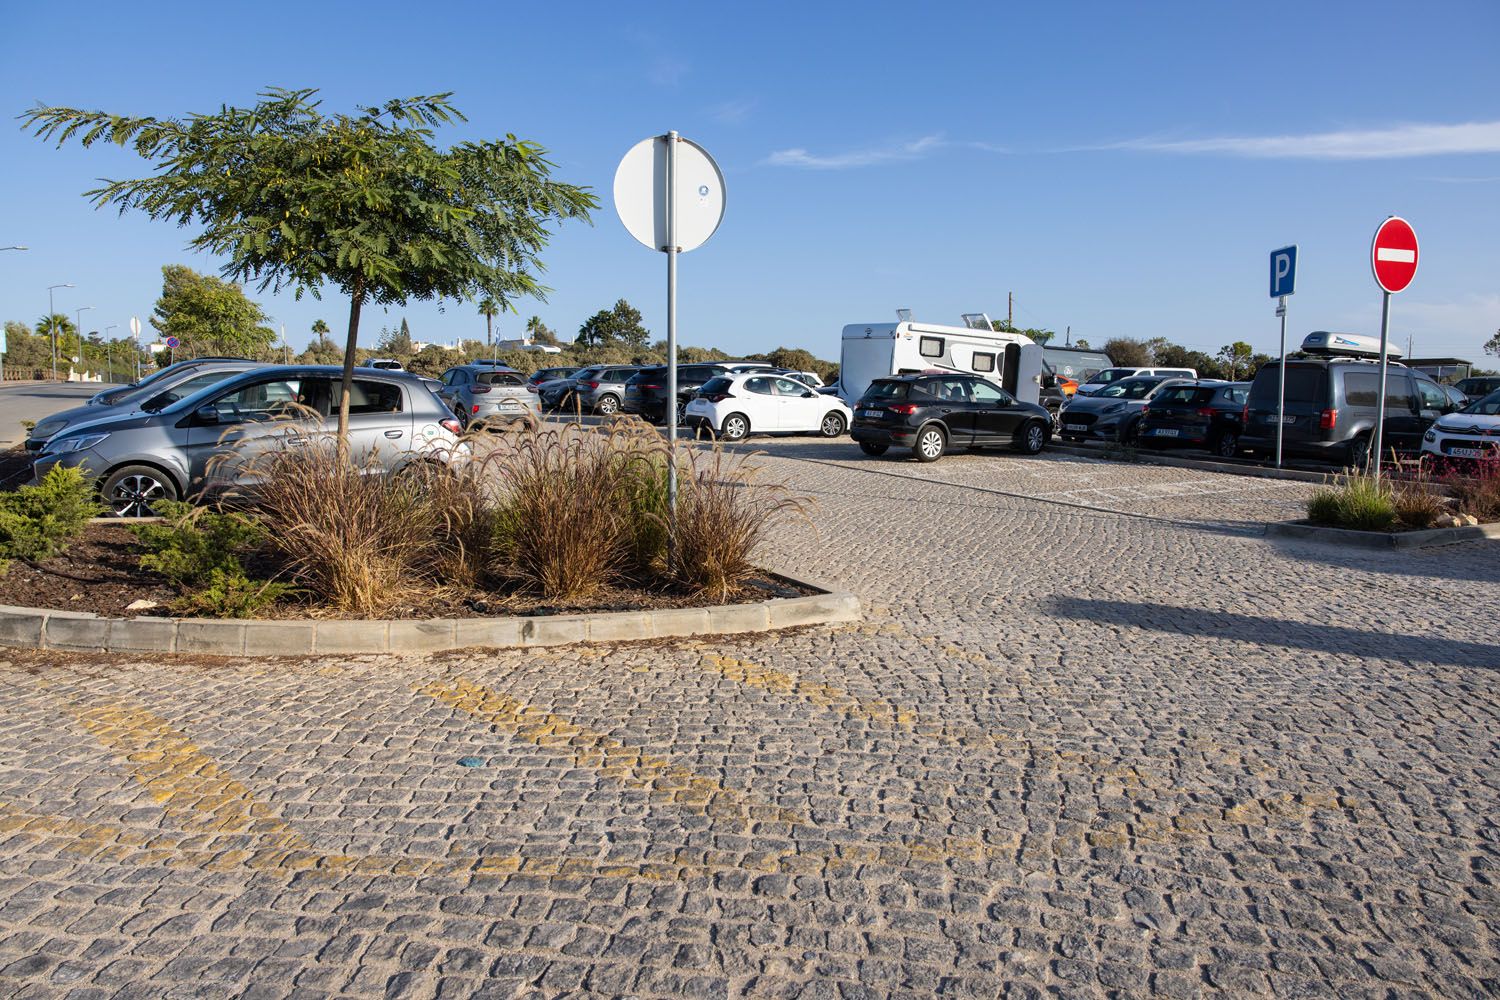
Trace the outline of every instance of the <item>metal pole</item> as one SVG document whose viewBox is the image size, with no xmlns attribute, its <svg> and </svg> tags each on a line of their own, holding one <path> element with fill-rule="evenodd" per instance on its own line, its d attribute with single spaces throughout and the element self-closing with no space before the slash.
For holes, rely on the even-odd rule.
<svg viewBox="0 0 1500 1000">
<path fill-rule="evenodd" d="M 1374 479 L 1378 484 L 1380 473 L 1380 463 L 1383 446 L 1383 428 L 1385 417 L 1388 362 L 1387 352 L 1388 346 L 1388 328 L 1390 292 L 1383 292 L 1381 324 L 1379 394 L 1377 404 L 1377 417 L 1374 432 L 1372 453 L 1367 463 Z"/>
<path fill-rule="evenodd" d="M 53 289 L 49 286 L 49 330 L 51 342 L 51 351 L 52 357 L 51 362 L 52 380 L 57 382 L 57 341 Z"/>
<path fill-rule="evenodd" d="M 677 496 L 676 442 L 678 429 L 677 381 L 676 297 L 678 246 L 677 248 L 675 163 L 678 134 L 674 129 L 666 134 L 666 182 L 667 254 L 668 262 L 667 377 L 666 396 L 669 457 L 667 474 L 668 500 L 668 565 L 672 566 L 675 560 L 675 539 Z"/>
<path fill-rule="evenodd" d="M 1280 296 L 1277 312 L 1280 317 L 1280 368 L 1278 380 L 1278 398 L 1275 467 L 1281 469 L 1283 459 L 1283 438 L 1286 370 L 1286 296 Z"/>
</svg>

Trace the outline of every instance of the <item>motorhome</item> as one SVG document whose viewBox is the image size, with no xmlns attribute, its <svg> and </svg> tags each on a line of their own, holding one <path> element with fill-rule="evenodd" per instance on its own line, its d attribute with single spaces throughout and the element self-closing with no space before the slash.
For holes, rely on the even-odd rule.
<svg viewBox="0 0 1500 1000">
<path fill-rule="evenodd" d="M 856 323 L 843 327 L 838 389 L 841 397 L 852 404 L 860 398 L 873 380 L 886 376 L 936 370 L 979 374 L 997 383 L 1021 401 L 1037 404 L 1044 367 L 1042 347 L 1022 334 L 995 331 L 984 313 L 963 314 L 964 326 L 945 326 L 913 321 L 902 311 L 898 323 Z"/>
</svg>

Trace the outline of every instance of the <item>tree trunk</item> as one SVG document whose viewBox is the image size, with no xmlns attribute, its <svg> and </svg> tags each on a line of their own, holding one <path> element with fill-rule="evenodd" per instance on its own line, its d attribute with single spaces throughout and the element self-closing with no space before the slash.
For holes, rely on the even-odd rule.
<svg viewBox="0 0 1500 1000">
<path fill-rule="evenodd" d="M 337 430 L 337 446 L 340 462 L 348 462 L 350 450 L 348 432 L 350 399 L 352 387 L 352 375 L 356 357 L 358 328 L 363 297 L 365 293 L 363 281 L 356 279 L 351 295 L 349 325 L 343 366 Z"/>
</svg>

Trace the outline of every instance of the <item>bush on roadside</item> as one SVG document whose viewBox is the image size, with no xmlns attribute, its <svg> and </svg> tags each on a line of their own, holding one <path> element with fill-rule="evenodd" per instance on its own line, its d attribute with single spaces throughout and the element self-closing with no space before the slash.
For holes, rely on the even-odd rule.
<svg viewBox="0 0 1500 1000">
<path fill-rule="evenodd" d="M 1397 519 L 1403 527 L 1414 530 L 1429 529 L 1438 518 L 1450 512 L 1450 503 L 1439 486 L 1433 482 L 1426 472 L 1420 469 L 1413 478 L 1392 483 L 1391 496 Z"/>
<path fill-rule="evenodd" d="M 731 456 L 718 450 L 687 452 L 686 474 L 680 478 L 673 556 L 668 571 L 670 580 L 688 592 L 713 594 L 721 600 L 753 574 L 752 555 L 770 525 L 781 516 L 803 510 L 802 502 L 785 495 L 784 491 L 753 483 L 754 472 L 742 456 Z"/>
<path fill-rule="evenodd" d="M 291 584 L 249 579 L 240 558 L 265 544 L 265 529 L 253 517 L 233 512 L 221 512 L 173 501 L 157 501 L 152 507 L 163 519 L 161 523 L 147 523 L 130 526 L 145 552 L 140 558 L 140 568 L 160 574 L 180 589 L 182 596 L 173 605 L 176 610 L 189 614 L 239 618 L 251 617 L 295 590 Z"/>
<path fill-rule="evenodd" d="M 24 486 L 12 493 L 0 494 L 0 573 L 11 559 L 43 559 L 60 553 L 81 533 L 90 519 L 103 513 L 92 483 L 76 468 L 54 467 L 37 484 Z"/>
<path fill-rule="evenodd" d="M 1341 478 L 1334 486 L 1318 489 L 1308 502 L 1308 519 L 1316 524 L 1357 530 L 1384 531 L 1393 527 L 1397 519 L 1396 507 L 1389 491 L 1370 476 L 1350 475 Z"/>
<path fill-rule="evenodd" d="M 1460 512 L 1472 515 L 1482 523 L 1500 521 L 1500 461 L 1486 461 L 1461 472 L 1451 473 L 1443 478 L 1444 484 L 1453 496 Z"/>
<path fill-rule="evenodd" d="M 242 618 L 253 617 L 297 589 L 289 583 L 249 579 L 243 570 L 214 567 L 198 586 L 185 592 L 173 605 L 174 609 L 188 615 L 205 615 L 213 617 Z"/>
</svg>

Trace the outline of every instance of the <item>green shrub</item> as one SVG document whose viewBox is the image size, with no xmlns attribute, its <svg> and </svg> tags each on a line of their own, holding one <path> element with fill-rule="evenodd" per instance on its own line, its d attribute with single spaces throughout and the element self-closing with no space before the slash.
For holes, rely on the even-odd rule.
<svg viewBox="0 0 1500 1000">
<path fill-rule="evenodd" d="M 179 501 L 155 501 L 152 508 L 163 518 L 162 522 L 132 525 L 131 530 L 146 551 L 140 558 L 140 568 L 159 574 L 178 586 L 191 587 L 206 583 L 215 572 L 244 575 L 239 555 L 262 544 L 265 538 L 264 528 L 252 519 L 236 513 L 220 513 Z"/>
<path fill-rule="evenodd" d="M 90 519 L 102 513 L 94 488 L 78 468 L 53 467 L 37 485 L 27 485 L 12 493 L 0 494 L 0 568 L 13 559 L 42 559 L 58 554 L 81 533 Z"/>
<path fill-rule="evenodd" d="M 174 609 L 185 614 L 216 617 L 243 618 L 252 617 L 296 589 L 288 583 L 251 580 L 240 568 L 226 570 L 215 566 L 197 588 L 186 591 L 173 605 Z"/>
<path fill-rule="evenodd" d="M 1313 523 L 1356 530 L 1379 531 L 1391 530 L 1397 520 L 1396 508 L 1390 489 L 1368 476 L 1346 476 L 1333 486 L 1318 490 L 1308 502 L 1308 517 Z"/>
</svg>

